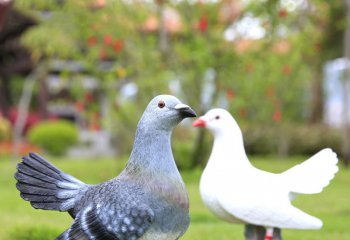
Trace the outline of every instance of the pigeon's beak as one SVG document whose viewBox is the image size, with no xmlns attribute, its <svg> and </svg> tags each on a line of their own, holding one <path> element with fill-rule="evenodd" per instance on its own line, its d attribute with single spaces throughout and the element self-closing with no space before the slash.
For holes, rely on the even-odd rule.
<svg viewBox="0 0 350 240">
<path fill-rule="evenodd" d="M 206 121 L 200 118 L 199 118 L 193 122 L 192 126 L 197 127 L 206 127 Z"/>
<path fill-rule="evenodd" d="M 174 108 L 180 113 L 183 118 L 191 117 L 195 117 L 197 116 L 195 112 L 187 105 L 180 103 L 181 104 L 177 104 Z"/>
</svg>

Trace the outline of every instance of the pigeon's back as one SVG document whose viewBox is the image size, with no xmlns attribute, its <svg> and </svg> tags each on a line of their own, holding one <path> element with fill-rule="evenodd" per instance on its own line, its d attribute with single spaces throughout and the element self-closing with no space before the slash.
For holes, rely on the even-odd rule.
<svg viewBox="0 0 350 240">
<path fill-rule="evenodd" d="M 61 235 L 58 239 L 66 240 L 77 239 L 127 239 L 139 239 L 152 240 L 157 239 L 161 240 L 176 239 L 183 234 L 189 225 L 188 206 L 182 206 L 173 202 L 169 202 L 169 197 L 159 193 L 151 192 L 146 188 L 139 184 L 126 180 L 121 177 L 109 181 L 92 187 L 88 190 L 80 200 L 75 209 L 77 215 L 71 228 Z"/>
</svg>

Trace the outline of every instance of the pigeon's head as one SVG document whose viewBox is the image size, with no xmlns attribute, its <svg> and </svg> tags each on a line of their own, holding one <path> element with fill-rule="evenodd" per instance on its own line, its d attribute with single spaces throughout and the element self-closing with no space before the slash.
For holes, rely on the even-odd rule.
<svg viewBox="0 0 350 240">
<path fill-rule="evenodd" d="M 193 126 L 198 127 L 203 127 L 208 129 L 215 135 L 223 133 L 228 132 L 231 130 L 234 130 L 240 132 L 240 129 L 238 125 L 234 119 L 229 112 L 224 109 L 216 108 L 217 109 L 212 109 L 210 110 L 204 115 L 200 117 L 195 121 L 193 122 Z"/>
<path fill-rule="evenodd" d="M 196 117 L 196 113 L 187 105 L 182 103 L 180 100 L 173 96 L 169 95 L 159 95 L 152 99 L 144 112 L 141 120 L 142 124 L 146 124 L 148 127 L 152 127 L 154 129 L 161 129 L 170 130 L 174 127 L 185 118 L 190 117 Z"/>
</svg>

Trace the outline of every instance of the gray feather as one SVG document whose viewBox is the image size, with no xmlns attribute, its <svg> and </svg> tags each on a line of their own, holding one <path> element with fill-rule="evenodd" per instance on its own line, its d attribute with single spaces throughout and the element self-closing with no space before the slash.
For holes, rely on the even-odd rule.
<svg viewBox="0 0 350 240">
<path fill-rule="evenodd" d="M 66 211 L 74 207 L 74 203 L 81 193 L 85 191 L 87 185 L 83 184 L 78 180 L 65 174 L 41 157 L 31 152 L 29 156 L 23 157 L 23 161 L 17 165 L 17 172 L 14 174 L 17 181 L 16 187 L 21 192 L 21 196 L 25 201 L 30 201 L 32 206 L 35 208 L 51 210 Z"/>
<path fill-rule="evenodd" d="M 22 162 L 17 165 L 18 172 L 14 175 L 17 180 L 17 186 L 23 199 L 31 202 L 31 205 L 35 208 L 64 211 L 68 211 L 74 220 L 70 228 L 60 235 L 56 240 L 132 240 L 136 239 L 151 240 L 172 240 L 179 239 L 187 229 L 189 224 L 188 198 L 184 184 L 175 164 L 171 148 L 171 133 L 173 128 L 185 118 L 195 116 L 194 111 L 174 97 L 169 95 L 160 95 L 151 100 L 143 114 L 138 124 L 133 148 L 130 158 L 126 167 L 118 177 L 98 185 L 87 185 L 72 176 L 64 173 L 40 156 L 32 153 L 23 158 Z"/>
</svg>

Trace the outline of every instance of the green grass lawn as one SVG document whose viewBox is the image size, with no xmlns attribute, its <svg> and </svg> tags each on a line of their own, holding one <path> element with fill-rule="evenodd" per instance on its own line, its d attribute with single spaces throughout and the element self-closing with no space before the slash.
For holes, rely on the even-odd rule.
<svg viewBox="0 0 350 240">
<path fill-rule="evenodd" d="M 29 203 L 21 199 L 15 187 L 15 181 L 13 177 L 16 163 L 0 158 L 0 240 L 51 240 L 70 226 L 72 220 L 67 213 L 63 213 L 51 211 L 36 210 L 31 207 Z M 320 230 L 282 230 L 284 239 L 293 240 L 321 240 L 350 240 L 350 169 L 342 168 L 331 183 L 321 194 L 300 196 L 295 200 L 294 204 L 303 210 L 323 220 L 325 226 Z M 187 240 L 222 240 L 243 239 L 243 226 L 229 224 L 216 219 L 204 206 L 199 195 L 198 186 L 201 170 L 197 170 L 181 172 L 187 187 L 190 197 L 190 204 L 191 223 L 188 230 L 182 239 Z M 101 159 L 93 161 L 84 160 L 50 159 L 58 167 L 87 183 L 99 183 L 115 176 L 125 166 L 125 161 L 118 161 L 111 159 Z M 253 158 L 253 164 L 260 168 L 274 172 L 280 172 L 304 160 L 303 158 L 295 158 L 275 160 L 267 158 Z"/>
</svg>

